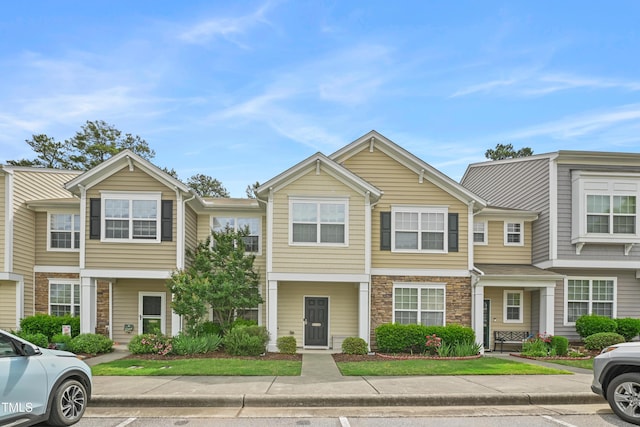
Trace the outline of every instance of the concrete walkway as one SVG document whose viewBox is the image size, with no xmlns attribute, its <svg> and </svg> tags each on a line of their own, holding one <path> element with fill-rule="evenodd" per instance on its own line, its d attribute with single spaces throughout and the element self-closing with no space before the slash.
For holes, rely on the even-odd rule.
<svg viewBox="0 0 640 427">
<path fill-rule="evenodd" d="M 590 387 L 592 376 L 590 371 L 580 370 L 570 375 L 494 375 L 374 377 L 350 377 L 341 375 L 330 353 L 303 353 L 302 375 L 297 377 L 275 376 L 235 377 L 227 376 L 180 376 L 94 377 L 94 388 L 91 406 L 148 407 L 332 407 L 359 406 L 462 406 L 485 405 L 545 405 L 607 403 L 602 398 L 592 393 Z M 120 351 L 86 360 L 92 365 L 127 356 L 127 352 Z M 524 363 L 542 363 L 536 361 L 500 355 Z M 564 369 L 563 366 L 550 364 L 553 368 Z"/>
</svg>

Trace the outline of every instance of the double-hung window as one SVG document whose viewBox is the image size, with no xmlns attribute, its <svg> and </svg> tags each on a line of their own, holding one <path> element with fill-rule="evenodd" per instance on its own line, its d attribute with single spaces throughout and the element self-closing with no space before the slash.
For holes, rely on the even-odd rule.
<svg viewBox="0 0 640 427">
<path fill-rule="evenodd" d="M 161 197 L 160 193 L 110 193 L 104 192 L 102 196 L 103 215 L 102 240 L 115 241 L 160 242 L 160 205 Z"/>
<path fill-rule="evenodd" d="M 243 239 L 245 246 L 245 251 L 252 253 L 260 253 L 261 246 L 260 242 L 261 228 L 261 222 L 260 218 L 242 217 L 219 217 L 212 217 L 211 229 L 215 232 L 222 232 L 228 229 L 237 232 L 243 232 L 247 234 L 243 237 Z"/>
<path fill-rule="evenodd" d="M 587 233 L 606 234 L 623 234 L 636 235 L 636 197 L 632 195 L 603 195 L 587 194 Z"/>
<path fill-rule="evenodd" d="M 401 324 L 421 324 L 427 326 L 444 326 L 445 322 L 445 284 L 394 284 L 393 291 L 393 322 Z"/>
<path fill-rule="evenodd" d="M 583 315 L 595 314 L 608 317 L 614 317 L 615 311 L 615 296 L 616 288 L 614 279 L 600 278 L 570 278 L 565 281 L 566 323 L 575 323 L 576 319 Z"/>
<path fill-rule="evenodd" d="M 447 247 L 447 208 L 437 207 L 392 207 L 392 247 L 394 251 L 415 252 L 445 252 Z"/>
<path fill-rule="evenodd" d="M 487 232 L 488 224 L 486 221 L 474 221 L 474 230 L 473 234 L 474 244 L 479 245 L 486 245 L 488 242 Z"/>
<path fill-rule="evenodd" d="M 51 315 L 58 316 L 70 315 L 75 316 L 80 316 L 80 286 L 77 281 L 69 280 L 50 280 L 49 285 L 49 311 Z"/>
<path fill-rule="evenodd" d="M 54 251 L 77 251 L 80 247 L 80 215 L 71 213 L 50 213 L 48 216 L 48 249 Z"/>
<path fill-rule="evenodd" d="M 336 245 L 340 246 L 348 244 L 348 199 L 335 199 L 317 200 L 298 198 L 291 198 L 290 203 L 290 243 L 295 244 L 307 244 Z"/>
<path fill-rule="evenodd" d="M 523 291 L 504 290 L 503 300 L 504 304 L 503 309 L 503 323 L 523 323 Z"/>
<path fill-rule="evenodd" d="M 524 234 L 523 236 L 524 228 L 524 224 L 521 222 L 504 222 L 504 246 L 520 246 L 524 245 Z"/>
</svg>

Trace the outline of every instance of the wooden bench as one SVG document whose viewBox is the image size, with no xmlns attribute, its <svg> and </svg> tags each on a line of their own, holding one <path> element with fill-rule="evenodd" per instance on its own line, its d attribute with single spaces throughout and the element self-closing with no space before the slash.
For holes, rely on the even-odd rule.
<svg viewBox="0 0 640 427">
<path fill-rule="evenodd" d="M 500 331 L 494 330 L 494 346 L 493 351 L 495 351 L 498 343 L 500 343 L 500 352 L 503 353 L 503 344 L 517 344 L 522 345 L 523 342 L 530 337 L 529 332 L 521 331 Z"/>
</svg>

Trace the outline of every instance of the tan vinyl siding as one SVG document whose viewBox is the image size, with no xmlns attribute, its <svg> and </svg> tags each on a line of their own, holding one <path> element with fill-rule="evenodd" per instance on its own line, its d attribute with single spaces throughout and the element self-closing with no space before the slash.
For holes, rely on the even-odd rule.
<svg viewBox="0 0 640 427">
<path fill-rule="evenodd" d="M 86 268 L 106 269 L 111 268 L 117 269 L 154 270 L 172 270 L 176 268 L 176 229 L 177 205 L 175 192 L 147 174 L 139 168 L 135 168 L 132 172 L 125 167 L 87 191 L 86 222 L 85 236 L 89 236 L 90 198 L 101 198 L 101 191 L 134 192 L 162 192 L 161 200 L 173 200 L 173 238 L 171 242 L 149 243 L 128 242 L 124 243 L 102 242 L 98 239 L 86 239 Z M 105 223 L 101 223 L 102 228 Z"/>
<path fill-rule="evenodd" d="M 372 268 L 453 269 L 468 269 L 468 245 L 467 241 L 468 229 L 468 206 L 439 187 L 430 182 L 426 175 L 421 185 L 418 175 L 384 153 L 376 149 L 372 152 L 366 149 L 345 161 L 344 166 L 382 190 L 384 194 L 372 213 Z M 459 252 L 454 252 L 442 254 L 416 253 L 397 253 L 390 251 L 380 251 L 380 212 L 391 211 L 392 205 L 433 206 L 447 206 L 449 213 L 458 213 L 459 233 Z"/>
<path fill-rule="evenodd" d="M 47 250 L 48 239 L 47 230 L 47 226 L 48 214 L 45 212 L 38 212 L 35 214 L 36 234 L 36 242 L 35 247 L 36 265 L 67 266 L 79 266 L 79 250 L 73 251 L 53 251 Z"/>
<path fill-rule="evenodd" d="M 494 331 L 517 331 L 532 332 L 531 327 L 531 291 L 525 291 L 521 288 L 515 287 L 484 287 L 484 299 L 489 299 L 491 302 L 490 323 L 491 321 L 490 330 L 491 328 L 490 341 L 491 349 L 493 349 L 494 339 Z M 523 323 L 504 323 L 504 290 L 515 291 L 523 291 L 522 311 Z M 508 348 L 513 349 L 504 345 L 505 350 Z"/>
<path fill-rule="evenodd" d="M 72 196 L 64 187 L 65 183 L 77 176 L 77 174 L 66 172 L 59 172 L 47 170 L 15 170 L 13 177 L 13 209 L 14 213 L 13 250 L 13 272 L 22 275 L 24 279 L 24 315 L 28 316 L 34 314 L 34 297 L 33 268 L 35 260 L 35 212 L 27 208 L 26 202 L 31 200 L 53 198 L 67 198 Z"/>
<path fill-rule="evenodd" d="M 532 227 L 530 222 L 524 222 L 524 246 L 504 245 L 504 221 L 488 221 L 488 245 L 475 245 L 474 262 L 479 263 L 508 264 L 531 264 L 531 257 Z"/>
<path fill-rule="evenodd" d="M 185 208 L 185 249 L 192 249 L 196 247 L 198 239 L 198 217 L 194 210 L 187 205 Z"/>
<path fill-rule="evenodd" d="M 11 330 L 17 329 L 16 320 L 16 283 L 8 281 L 0 281 L 0 329 Z"/>
<path fill-rule="evenodd" d="M 273 213 L 274 220 L 273 229 L 273 272 L 327 273 L 329 267 L 332 273 L 360 273 L 364 272 L 365 256 L 365 210 L 364 197 L 323 171 L 317 176 L 315 169 L 275 193 Z M 348 222 L 348 246 L 318 245 L 289 245 L 289 203 L 290 197 L 327 198 L 347 198 L 349 207 Z"/>
<path fill-rule="evenodd" d="M 4 263 L 5 259 L 5 237 L 6 207 L 6 191 L 5 187 L 7 179 L 4 173 L 0 171 L 0 271 L 6 271 Z"/>
<path fill-rule="evenodd" d="M 134 336 L 140 333 L 139 326 L 139 292 L 165 292 L 165 316 L 166 334 L 171 336 L 171 293 L 166 289 L 165 281 L 161 280 L 150 280 L 118 279 L 112 287 L 113 302 L 112 307 L 113 311 L 112 316 L 112 335 L 115 342 L 121 344 L 126 344 Z M 124 324 L 134 324 L 134 331 L 130 334 L 124 332 Z"/>
<path fill-rule="evenodd" d="M 303 347 L 304 323 L 304 296 L 329 297 L 329 324 L 328 339 L 331 346 L 331 336 L 358 336 L 358 287 L 351 283 L 300 283 L 287 282 L 278 284 L 278 337 L 291 335 L 295 337 L 299 347 Z"/>
<path fill-rule="evenodd" d="M 204 240 L 211 235 L 211 217 L 216 215 L 203 214 L 199 214 L 197 218 L 197 242 L 205 241 Z"/>
</svg>

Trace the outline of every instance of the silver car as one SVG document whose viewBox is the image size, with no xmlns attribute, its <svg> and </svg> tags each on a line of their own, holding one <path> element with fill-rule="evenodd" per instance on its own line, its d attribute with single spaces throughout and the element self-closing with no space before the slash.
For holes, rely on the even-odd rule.
<svg viewBox="0 0 640 427">
<path fill-rule="evenodd" d="M 0 425 L 27 426 L 45 421 L 54 426 L 67 426 L 78 422 L 83 415 L 91 395 L 92 379 L 90 368 L 72 353 L 42 348 L 0 329 Z"/>
<path fill-rule="evenodd" d="M 593 381 L 591 387 L 593 392 L 602 396 L 607 400 L 614 413 L 627 422 L 640 425 L 640 342 L 628 342 L 610 346 L 602 350 L 601 354 L 595 357 L 593 367 Z"/>
</svg>

